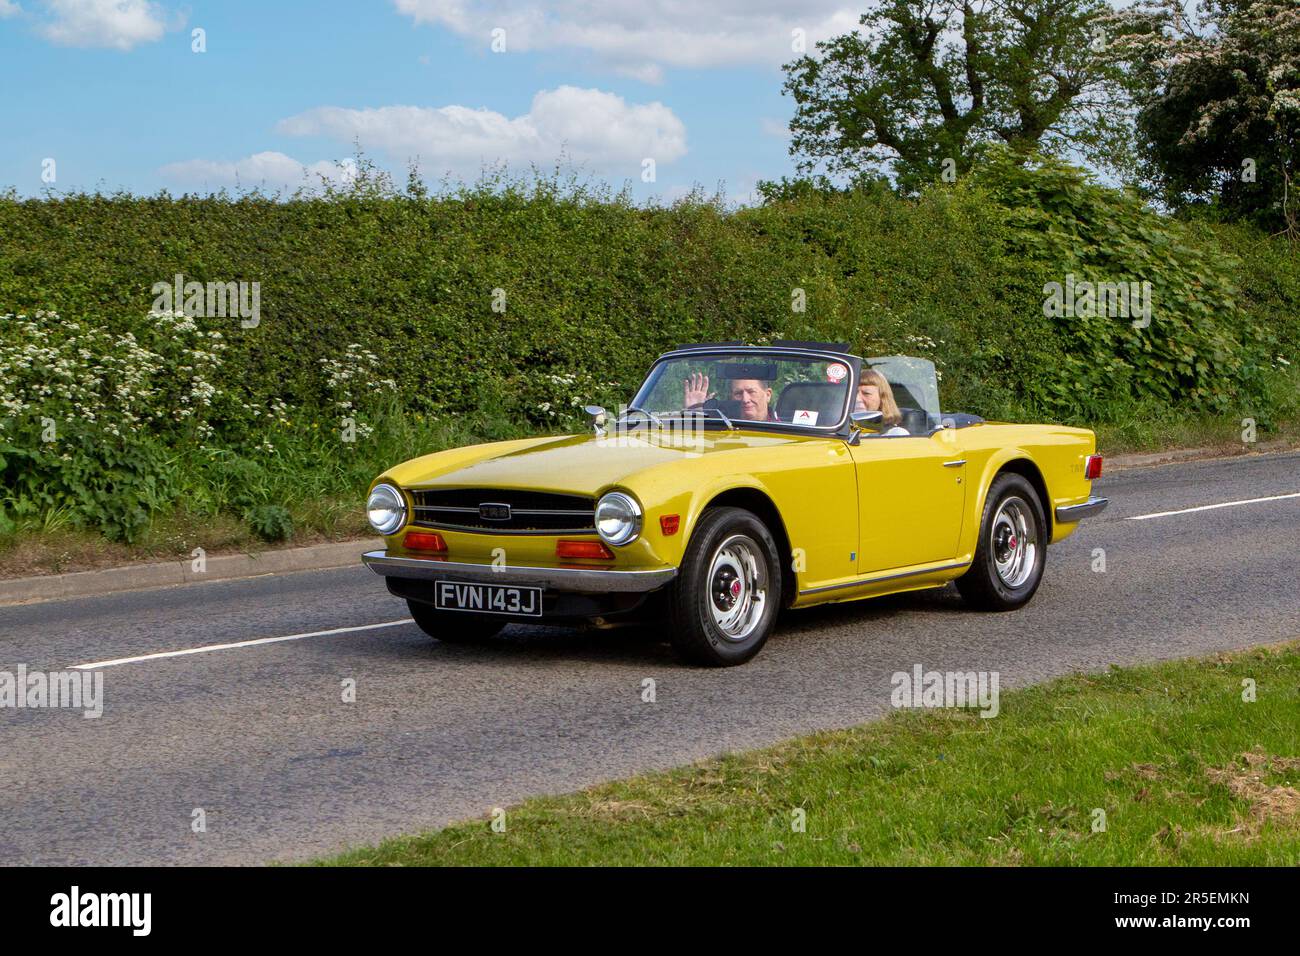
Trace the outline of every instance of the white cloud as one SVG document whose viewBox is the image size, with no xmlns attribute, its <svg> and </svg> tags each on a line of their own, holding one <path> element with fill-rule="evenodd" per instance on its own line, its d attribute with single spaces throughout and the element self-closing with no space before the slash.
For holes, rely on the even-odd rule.
<svg viewBox="0 0 1300 956">
<path fill-rule="evenodd" d="M 7 0 L 0 0 L 0 20 L 18 15 L 22 10 L 18 3 Z"/>
<path fill-rule="evenodd" d="M 339 163 L 325 160 L 306 165 L 280 152 L 266 151 L 235 161 L 219 161 L 196 159 L 165 165 L 158 171 L 162 176 L 183 186 L 216 189 L 224 187 L 260 188 L 271 191 L 283 189 L 290 192 L 300 186 L 312 189 L 320 187 L 322 177 L 336 184 L 343 184 L 354 178 L 356 173 L 355 161 L 347 158 Z"/>
<path fill-rule="evenodd" d="M 482 44 L 484 50 L 490 49 L 493 29 L 505 29 L 506 53 L 565 48 L 588 50 L 619 72 L 656 83 L 660 64 L 693 68 L 747 64 L 776 65 L 795 58 L 793 30 L 802 30 L 808 52 L 816 41 L 853 30 L 857 26 L 862 4 L 837 0 L 695 0 L 433 0 L 393 0 L 397 9 L 416 23 L 442 27 Z"/>
<path fill-rule="evenodd" d="M 598 171 L 639 174 L 641 161 L 646 157 L 665 165 L 687 153 L 685 125 L 662 103 L 629 104 L 620 96 L 598 90 L 563 86 L 535 94 L 529 112 L 512 119 L 498 112 L 455 105 L 441 107 L 393 106 L 363 109 L 320 107 L 280 121 L 278 131 L 292 135 L 323 135 L 348 144 L 358 141 L 364 150 L 381 151 L 399 163 L 418 158 L 424 170 L 474 175 L 486 164 L 505 163 L 515 167 L 533 163 L 548 165 L 562 158 Z"/>
<path fill-rule="evenodd" d="M 141 43 L 157 41 L 165 32 L 165 13 L 161 7 L 147 0 L 44 0 L 53 19 L 41 26 L 40 32 L 54 43 L 82 47 L 106 47 L 126 51 Z"/>
</svg>

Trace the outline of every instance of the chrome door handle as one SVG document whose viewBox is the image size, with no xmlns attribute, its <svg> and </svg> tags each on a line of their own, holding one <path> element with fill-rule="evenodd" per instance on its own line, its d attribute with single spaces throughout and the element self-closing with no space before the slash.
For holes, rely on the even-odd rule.
<svg viewBox="0 0 1300 956">
<path fill-rule="evenodd" d="M 967 460 L 963 459 L 959 459 L 957 460 L 947 461 L 943 462 L 943 467 L 948 468 L 959 467 L 967 463 Z"/>
</svg>

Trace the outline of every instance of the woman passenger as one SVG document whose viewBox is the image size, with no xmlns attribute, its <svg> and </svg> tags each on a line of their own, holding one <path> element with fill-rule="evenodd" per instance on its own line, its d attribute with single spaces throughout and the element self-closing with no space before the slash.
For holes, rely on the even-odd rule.
<svg viewBox="0 0 1300 956">
<path fill-rule="evenodd" d="M 883 436 L 910 435 L 908 431 L 901 427 L 902 416 L 895 399 L 890 384 L 882 374 L 874 369 L 867 368 L 861 372 L 855 411 L 880 411 L 884 414 L 881 423 Z"/>
</svg>

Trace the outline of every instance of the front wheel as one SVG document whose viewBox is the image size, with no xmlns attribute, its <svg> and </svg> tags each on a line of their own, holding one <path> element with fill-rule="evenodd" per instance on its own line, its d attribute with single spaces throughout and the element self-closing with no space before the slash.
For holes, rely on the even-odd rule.
<svg viewBox="0 0 1300 956">
<path fill-rule="evenodd" d="M 490 639 L 502 630 L 506 622 L 502 619 L 459 612 L 442 611 L 422 602 L 408 600 L 408 607 L 415 622 L 425 634 L 441 642 L 461 644 L 474 644 Z"/>
<path fill-rule="evenodd" d="M 781 564 L 772 534 L 756 515 L 740 508 L 722 507 L 706 511 L 697 524 L 669 598 L 671 641 L 678 654 L 689 662 L 709 666 L 731 666 L 743 663 L 755 656 L 769 637 L 774 624 L 781 594 Z"/>
<path fill-rule="evenodd" d="M 955 582 L 967 604 L 983 610 L 1003 611 L 1015 609 L 1029 601 L 1041 582 L 1045 562 L 1048 527 L 1042 504 L 1033 486 L 1023 477 L 1014 473 L 1002 473 L 994 479 L 987 496 L 974 560 L 969 570 Z"/>
</svg>

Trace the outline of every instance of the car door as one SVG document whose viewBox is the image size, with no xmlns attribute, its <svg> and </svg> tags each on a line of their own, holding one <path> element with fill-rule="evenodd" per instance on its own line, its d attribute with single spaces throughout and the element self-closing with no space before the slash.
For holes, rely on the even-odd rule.
<svg viewBox="0 0 1300 956">
<path fill-rule="evenodd" d="M 850 447 L 857 476 L 860 551 L 858 557 L 858 574 L 864 574 L 954 559 L 956 554 L 964 512 L 967 479 L 960 432 L 954 429 L 940 429 L 927 436 L 888 436 L 864 435 L 859 444 Z"/>
</svg>

